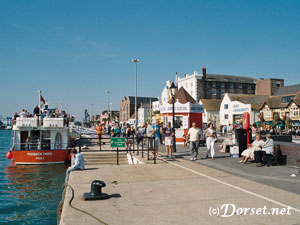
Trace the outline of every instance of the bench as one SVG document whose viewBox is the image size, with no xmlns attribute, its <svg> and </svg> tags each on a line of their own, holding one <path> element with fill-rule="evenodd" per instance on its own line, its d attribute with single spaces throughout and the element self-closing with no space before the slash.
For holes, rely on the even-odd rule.
<svg viewBox="0 0 300 225">
<path fill-rule="evenodd" d="M 277 143 L 274 147 L 274 153 L 273 155 L 269 154 L 267 154 L 263 156 L 263 160 L 264 164 L 266 164 L 268 168 L 270 165 L 274 166 L 280 164 L 278 158 L 279 160 L 279 156 L 280 158 L 282 154 L 281 151 L 279 143 L 278 145 Z"/>
</svg>

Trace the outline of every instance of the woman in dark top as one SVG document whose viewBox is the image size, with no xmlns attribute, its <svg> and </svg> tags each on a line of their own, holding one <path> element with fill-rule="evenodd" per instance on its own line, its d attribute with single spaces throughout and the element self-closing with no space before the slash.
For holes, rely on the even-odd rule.
<svg viewBox="0 0 300 225">
<path fill-rule="evenodd" d="M 126 146 L 126 150 L 131 150 L 133 144 L 133 140 L 134 132 L 132 126 L 131 128 L 129 124 L 127 125 L 126 134 L 126 141 L 127 145 Z"/>
</svg>

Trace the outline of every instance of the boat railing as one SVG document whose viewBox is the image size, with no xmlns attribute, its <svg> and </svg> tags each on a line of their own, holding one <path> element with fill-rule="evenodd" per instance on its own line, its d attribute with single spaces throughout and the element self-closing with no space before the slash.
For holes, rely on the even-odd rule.
<svg viewBox="0 0 300 225">
<path fill-rule="evenodd" d="M 19 128 L 36 128 L 38 125 L 38 118 L 36 117 L 29 117 L 31 118 L 23 117 L 19 117 L 17 118 L 16 119 L 16 127 Z"/>
<path fill-rule="evenodd" d="M 43 127 L 46 128 L 63 128 L 65 124 L 66 126 L 65 119 L 63 118 L 43 118 Z"/>
<path fill-rule="evenodd" d="M 31 143 L 25 142 L 27 143 L 14 143 L 12 150 L 16 150 L 14 151 L 21 150 L 67 150 L 68 148 L 68 143 L 63 143 L 55 144 L 57 143 L 52 144 L 48 143 L 44 143 L 42 142 L 41 144 L 34 142 L 29 142 Z"/>
<path fill-rule="evenodd" d="M 18 117 L 17 119 L 16 117 L 15 127 L 18 128 L 36 128 L 40 125 L 44 128 L 61 128 L 68 127 L 69 122 L 68 118 L 52 118 L 48 117 L 42 118 L 41 122 L 38 117 Z"/>
</svg>

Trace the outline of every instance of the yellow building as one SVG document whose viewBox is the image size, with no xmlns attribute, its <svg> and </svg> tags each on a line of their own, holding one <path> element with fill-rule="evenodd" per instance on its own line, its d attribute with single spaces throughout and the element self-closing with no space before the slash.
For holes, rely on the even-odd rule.
<svg viewBox="0 0 300 225">
<path fill-rule="evenodd" d="M 273 96 L 269 97 L 262 106 L 260 110 L 260 111 L 263 115 L 264 120 L 267 121 L 273 121 L 276 116 L 277 114 L 282 121 L 285 117 L 290 118 L 293 126 L 299 126 L 300 124 L 300 111 L 299 113 L 300 105 L 300 90 L 298 93 L 285 95 Z"/>
</svg>

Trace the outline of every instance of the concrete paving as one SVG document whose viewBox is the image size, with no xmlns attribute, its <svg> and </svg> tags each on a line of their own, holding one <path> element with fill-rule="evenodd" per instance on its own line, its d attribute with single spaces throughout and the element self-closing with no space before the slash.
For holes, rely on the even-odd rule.
<svg viewBox="0 0 300 225">
<path fill-rule="evenodd" d="M 300 194 L 300 177 L 299 168 L 283 166 L 278 166 L 262 167 L 258 168 L 255 163 L 248 162 L 246 165 L 238 162 L 242 158 L 230 158 L 230 153 L 221 153 L 216 151 L 216 160 L 204 159 L 206 151 L 206 147 L 200 147 L 198 160 L 194 162 L 203 165 L 241 177 L 274 187 L 278 188 L 298 194 Z M 190 152 L 189 147 L 177 146 L 177 153 L 175 154 L 177 158 L 183 158 L 190 161 Z M 160 147 L 160 153 L 164 155 L 164 147 Z M 290 175 L 295 173 L 296 177 L 293 177 Z M 215 145 L 215 149 L 218 149 L 217 145 Z"/>
<path fill-rule="evenodd" d="M 87 170 L 71 172 L 69 182 L 76 192 L 72 205 L 89 213 L 108 224 L 118 224 L 122 225 L 131 224 L 233 224 L 300 224 L 300 196 L 295 193 L 260 183 L 246 177 L 238 176 L 222 171 L 200 163 L 187 160 L 178 152 L 178 158 L 171 160 L 158 160 L 157 164 L 128 165 L 114 166 L 88 166 Z M 71 208 L 68 203 L 71 197 L 71 191 L 67 187 L 60 224 L 64 225 L 75 224 L 100 224 L 97 220 L 86 214 Z M 115 194 L 109 200 L 83 201 L 83 193 L 89 192 L 91 181 L 100 179 L 105 181 L 107 186 L 102 191 L 108 194 Z M 295 209 L 289 211 L 292 215 L 251 215 L 250 211 L 244 215 L 240 215 L 241 208 L 266 209 L 276 208 L 281 209 L 290 205 Z M 229 206 L 227 214 L 233 216 L 223 217 L 224 213 L 224 204 L 234 204 Z M 238 211 L 233 210 L 233 205 L 240 209 Z M 268 214 L 271 211 L 264 211 Z"/>
</svg>

